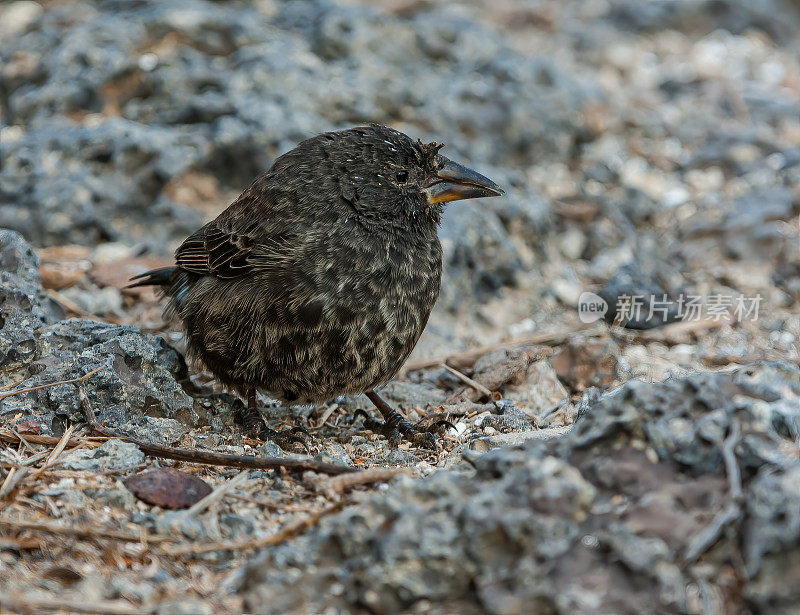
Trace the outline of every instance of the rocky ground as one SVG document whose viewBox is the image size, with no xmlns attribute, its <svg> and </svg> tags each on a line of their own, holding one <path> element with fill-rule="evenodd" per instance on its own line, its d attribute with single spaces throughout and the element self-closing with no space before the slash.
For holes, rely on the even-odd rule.
<svg viewBox="0 0 800 615">
<path fill-rule="evenodd" d="M 110 2 L 11 2 L 0 7 L 0 228 L 0 308 L 0 606 L 9 612 L 190 613 L 795 613 L 800 595 L 800 313 L 800 5 L 789 0 L 567 1 L 476 0 L 455 4 L 433 0 L 208 2 L 117 0 Z M 366 429 L 354 409 L 371 407 L 365 398 L 339 399 L 317 408 L 284 408 L 263 399 L 272 428 L 307 430 L 308 451 L 245 438 L 234 418 L 242 403 L 217 389 L 209 375 L 185 365 L 178 326 L 162 320 L 158 299 L 150 289 L 121 290 L 129 277 L 166 261 L 181 238 L 218 212 L 279 154 L 316 132 L 367 122 L 384 122 L 422 139 L 446 141 L 448 153 L 508 187 L 507 197 L 448 207 L 441 232 L 447 262 L 442 296 L 412 360 L 384 394 L 412 420 L 450 419 L 436 451 L 389 443 Z M 88 428 L 81 389 L 102 424 L 148 444 L 350 467 L 359 474 L 222 467 L 162 459 Z M 607 302 L 606 318 L 589 324 L 578 318 L 579 296 L 588 290 Z M 169 490 L 130 479 L 161 467 L 182 470 Z M 625 296 L 644 296 L 640 312 L 623 309 Z"/>
</svg>

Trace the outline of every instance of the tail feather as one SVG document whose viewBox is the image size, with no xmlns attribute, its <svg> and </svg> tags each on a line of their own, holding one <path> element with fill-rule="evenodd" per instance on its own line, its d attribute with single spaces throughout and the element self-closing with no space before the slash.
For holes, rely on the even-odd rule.
<svg viewBox="0 0 800 615">
<path fill-rule="evenodd" d="M 170 284 L 173 273 L 177 270 L 177 267 L 171 266 L 151 270 L 139 275 L 130 278 L 131 281 L 137 280 L 124 288 L 131 288 L 145 286 L 165 286 Z"/>
</svg>

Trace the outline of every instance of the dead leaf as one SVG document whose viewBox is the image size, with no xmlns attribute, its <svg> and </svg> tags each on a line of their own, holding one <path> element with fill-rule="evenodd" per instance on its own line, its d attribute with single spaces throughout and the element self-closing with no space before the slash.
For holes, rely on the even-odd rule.
<svg viewBox="0 0 800 615">
<path fill-rule="evenodd" d="M 212 489 L 205 481 L 182 471 L 172 468 L 159 468 L 159 469 L 142 472 L 132 476 L 123 481 L 126 487 L 139 499 L 149 504 L 164 508 L 177 509 L 188 508 L 210 493 Z"/>
<path fill-rule="evenodd" d="M 82 580 L 83 576 L 79 573 L 71 568 L 63 566 L 52 566 L 41 575 L 46 579 L 56 581 L 63 585 L 72 585 Z"/>
<path fill-rule="evenodd" d="M 73 286 L 84 276 L 85 268 L 81 266 L 81 262 L 69 261 L 61 263 L 43 263 L 39 269 L 40 274 L 44 288 L 55 290 L 61 290 Z"/>
</svg>

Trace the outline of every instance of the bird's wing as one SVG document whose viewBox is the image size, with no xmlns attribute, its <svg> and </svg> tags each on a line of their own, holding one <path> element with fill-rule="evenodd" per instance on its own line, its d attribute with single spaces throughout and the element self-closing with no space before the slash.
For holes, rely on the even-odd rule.
<svg viewBox="0 0 800 615">
<path fill-rule="evenodd" d="M 176 252 L 176 260 L 179 267 L 188 271 L 204 275 L 211 275 L 222 278 L 234 278 L 248 273 L 252 268 L 250 259 L 253 240 L 249 235 L 231 228 L 224 228 L 228 225 L 213 221 L 201 228 L 186 239 Z"/>
<path fill-rule="evenodd" d="M 275 196 L 257 202 L 253 190 L 247 190 L 235 204 L 216 219 L 199 229 L 185 240 L 176 251 L 175 256 L 178 266 L 190 272 L 229 279 L 247 275 L 255 269 L 266 269 L 272 263 L 285 260 L 293 251 L 295 234 L 291 229 L 291 223 L 282 208 L 275 207 Z M 261 198 L 266 196 L 262 191 Z"/>
</svg>

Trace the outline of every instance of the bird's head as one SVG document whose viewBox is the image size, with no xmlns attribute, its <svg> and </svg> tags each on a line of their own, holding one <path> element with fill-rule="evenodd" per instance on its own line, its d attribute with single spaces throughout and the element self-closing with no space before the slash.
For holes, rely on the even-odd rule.
<svg viewBox="0 0 800 615">
<path fill-rule="evenodd" d="M 403 133 L 384 126 L 371 125 L 320 135 L 312 139 L 322 151 L 322 165 L 331 167 L 338 180 L 341 197 L 346 205 L 354 211 L 364 224 L 391 232 L 407 232 L 415 230 L 434 230 L 439 223 L 444 204 L 461 199 L 500 196 L 504 192 L 495 182 L 476 172 L 443 156 L 440 152 L 442 144 L 416 142 Z"/>
</svg>

